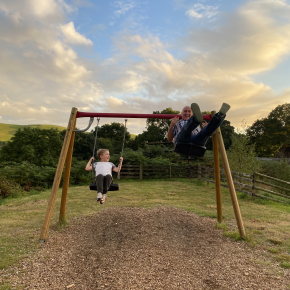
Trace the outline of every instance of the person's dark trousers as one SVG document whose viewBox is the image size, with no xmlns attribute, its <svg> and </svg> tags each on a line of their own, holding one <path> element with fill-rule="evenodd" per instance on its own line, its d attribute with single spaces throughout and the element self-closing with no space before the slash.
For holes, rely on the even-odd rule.
<svg viewBox="0 0 290 290">
<path fill-rule="evenodd" d="M 217 112 L 213 117 L 206 127 L 203 128 L 199 133 L 195 135 L 191 135 L 192 130 L 194 130 L 199 124 L 200 123 L 196 120 L 194 116 L 193 116 L 189 119 L 187 123 L 182 129 L 178 135 L 177 138 L 177 142 L 184 143 L 190 143 L 195 144 L 201 146 L 205 146 L 208 139 L 216 130 L 222 123 L 226 116 L 220 117 Z"/>
<path fill-rule="evenodd" d="M 97 191 L 103 193 L 101 194 L 106 194 L 109 188 L 111 183 L 112 183 L 112 176 L 108 174 L 109 175 L 104 176 L 101 174 L 100 174 L 96 176 L 95 181 L 97 189 Z"/>
</svg>

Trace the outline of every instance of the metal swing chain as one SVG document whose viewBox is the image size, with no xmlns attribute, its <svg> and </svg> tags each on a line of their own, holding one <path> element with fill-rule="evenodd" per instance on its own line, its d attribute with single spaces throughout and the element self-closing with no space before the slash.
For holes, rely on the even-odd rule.
<svg viewBox="0 0 290 290">
<path fill-rule="evenodd" d="M 124 131 L 123 142 L 122 146 L 121 157 L 123 157 L 124 146 L 125 142 L 126 131 L 126 127 L 127 119 L 125 119 L 125 126 Z M 120 168 L 122 164 L 122 161 L 121 161 L 118 166 L 117 183 L 120 178 Z"/>
<path fill-rule="evenodd" d="M 97 124 L 95 132 L 96 131 L 94 146 L 93 151 L 93 157 L 95 157 L 95 153 L 97 140 L 98 127 L 100 119 L 98 116 L 97 120 Z M 92 171 L 92 180 L 94 180 L 94 170 L 93 170 Z M 92 170 L 93 168 L 92 166 Z"/>
</svg>

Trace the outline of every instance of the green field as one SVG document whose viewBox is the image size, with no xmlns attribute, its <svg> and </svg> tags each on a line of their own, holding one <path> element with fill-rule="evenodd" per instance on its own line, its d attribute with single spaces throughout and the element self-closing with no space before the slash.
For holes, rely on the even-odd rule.
<svg viewBox="0 0 290 290">
<path fill-rule="evenodd" d="M 175 179 L 171 180 L 120 180 L 120 190 L 109 193 L 108 199 L 103 207 L 96 200 L 96 192 L 88 190 L 88 186 L 69 187 L 66 215 L 68 226 L 73 218 L 84 216 L 90 216 L 109 207 L 131 207 L 152 208 L 160 205 L 179 208 L 215 219 L 217 215 L 216 211 L 215 192 L 214 184 L 209 185 L 194 179 Z M 0 206 L 0 269 L 16 263 L 19 259 L 32 255 L 36 251 L 39 244 L 40 231 L 42 227 L 50 193 L 50 189 L 36 194 L 19 198 L 3 200 Z M 265 253 L 274 263 L 278 263 L 285 268 L 290 268 L 290 209 L 289 205 L 258 199 L 254 200 L 250 197 L 238 194 L 239 203 L 247 236 L 245 242 L 252 246 L 262 249 Z M 224 235 L 235 239 L 239 239 L 237 227 L 229 193 L 227 189 L 222 189 L 223 223 L 216 225 L 224 231 Z M 60 188 L 51 222 L 51 229 L 47 237 L 58 229 L 58 219 L 61 195 Z"/>
<path fill-rule="evenodd" d="M 65 127 L 53 125 L 38 125 L 40 124 L 32 125 L 16 125 L 0 123 L 0 141 L 9 141 L 14 135 L 17 130 L 23 128 L 27 127 L 34 128 L 46 129 L 55 128 L 61 131 L 67 128 L 65 128 Z"/>
</svg>

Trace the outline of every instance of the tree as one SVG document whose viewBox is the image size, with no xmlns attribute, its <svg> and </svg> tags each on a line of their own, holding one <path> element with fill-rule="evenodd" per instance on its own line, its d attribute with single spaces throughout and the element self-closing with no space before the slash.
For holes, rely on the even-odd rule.
<svg viewBox="0 0 290 290">
<path fill-rule="evenodd" d="M 98 138 L 101 138 L 110 139 L 114 149 L 112 153 L 118 154 L 121 152 L 123 143 L 124 133 L 125 127 L 124 125 L 119 123 L 114 122 L 110 124 L 106 124 L 100 127 L 98 131 Z M 128 142 L 130 139 L 130 134 L 127 129 L 126 131 L 125 138 L 125 142 Z"/>
<path fill-rule="evenodd" d="M 160 142 L 161 141 L 165 141 L 167 139 L 166 137 L 169 126 L 171 122 L 171 120 L 170 119 L 148 118 L 146 122 L 147 125 L 147 131 L 149 131 L 148 129 L 151 129 L 151 133 L 151 135 L 155 134 L 157 135 L 155 138 L 155 139 L 159 138 Z M 153 111 L 153 114 L 175 114 L 177 115 L 181 112 L 173 110 L 171 107 L 163 110 L 161 112 L 157 111 Z M 158 132 L 156 129 L 152 129 L 151 128 L 158 128 Z M 151 137 L 150 134 L 149 137 Z M 162 137 L 162 140 L 160 140 L 161 139 Z"/>
<path fill-rule="evenodd" d="M 58 162 L 59 157 L 63 141 L 61 137 L 61 133 L 56 129 L 46 129 L 32 128 L 26 127 L 28 128 L 18 129 L 15 134 L 13 138 L 2 147 L 1 152 L 0 161 L 13 161 L 19 163 L 23 161 L 27 161 L 32 164 L 40 166 L 55 166 Z"/>
<path fill-rule="evenodd" d="M 106 149 L 108 149 L 109 150 L 111 155 L 114 154 L 115 151 L 114 148 L 112 141 L 110 138 L 106 138 L 100 137 L 98 138 L 98 142 L 96 150 L 101 148 Z M 118 151 L 117 153 L 119 153 Z M 95 155 L 96 157 L 96 154 Z"/>
<path fill-rule="evenodd" d="M 152 142 L 162 142 L 167 141 L 167 134 L 169 126 L 171 121 L 170 119 L 148 118 L 146 122 L 147 128 L 146 126 L 146 131 L 142 131 L 144 132 L 136 137 L 136 141 L 139 147 L 144 147 L 144 143 L 145 141 Z M 166 108 L 160 112 L 158 111 L 153 111 L 153 114 L 175 114 L 177 115 L 181 112 L 177 111 L 176 111 L 171 108 Z"/>
<path fill-rule="evenodd" d="M 246 173 L 252 173 L 260 168 L 260 164 L 257 159 L 255 151 L 255 148 L 253 144 L 249 144 L 249 138 L 244 134 L 238 133 L 234 133 L 232 136 L 232 144 L 227 153 L 231 169 L 231 170 Z"/>
<path fill-rule="evenodd" d="M 87 133 L 89 132 L 76 132 L 75 135 L 74 146 L 73 153 L 73 157 L 80 161 L 87 160 L 92 156 L 93 149 L 95 136 L 93 132 Z M 62 138 L 63 141 L 65 136 L 66 130 L 65 130 L 61 132 Z"/>
<path fill-rule="evenodd" d="M 258 155 L 264 157 L 269 156 L 269 157 L 277 155 L 280 152 L 284 153 L 290 150 L 290 104 L 284 104 L 278 106 L 273 110 L 270 113 L 267 118 L 255 121 L 252 126 L 247 129 L 247 135 L 249 138 L 250 143 L 255 144 L 255 149 Z"/>
</svg>

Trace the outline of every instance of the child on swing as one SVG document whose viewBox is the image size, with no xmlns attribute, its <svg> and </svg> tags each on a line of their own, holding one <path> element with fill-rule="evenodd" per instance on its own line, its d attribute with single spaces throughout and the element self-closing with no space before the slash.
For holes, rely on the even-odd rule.
<svg viewBox="0 0 290 290">
<path fill-rule="evenodd" d="M 87 171 L 91 171 L 94 169 L 96 174 L 95 181 L 98 193 L 97 194 L 97 201 L 101 203 L 100 204 L 104 203 L 106 198 L 106 194 L 111 184 L 113 179 L 112 176 L 112 170 L 115 172 L 119 172 L 121 169 L 123 158 L 124 157 L 120 157 L 120 166 L 116 167 L 113 163 L 109 162 L 110 156 L 109 150 L 107 149 L 100 149 L 97 151 L 97 155 L 100 160 L 100 162 L 96 162 L 92 163 L 95 157 L 91 157 L 86 166 L 85 170 Z"/>
</svg>

